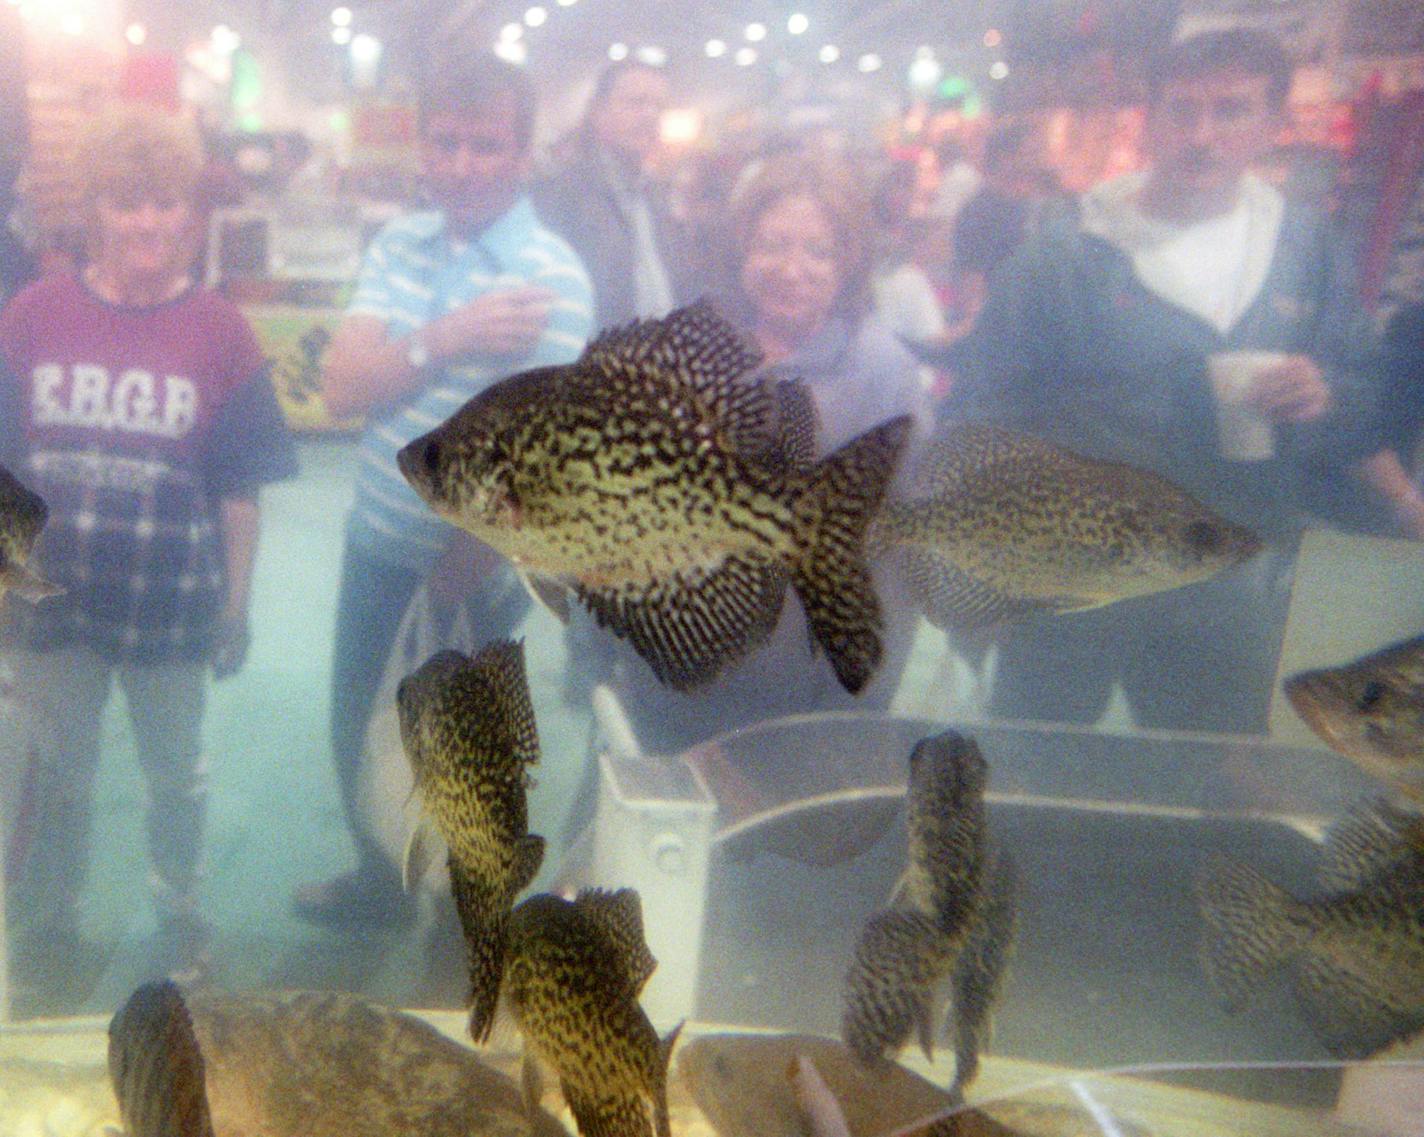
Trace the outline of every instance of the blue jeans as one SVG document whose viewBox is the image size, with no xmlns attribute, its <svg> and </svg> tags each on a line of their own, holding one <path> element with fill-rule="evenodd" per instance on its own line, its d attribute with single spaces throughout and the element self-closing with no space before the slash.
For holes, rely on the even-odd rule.
<svg viewBox="0 0 1424 1137">
<path fill-rule="evenodd" d="M 357 871 L 374 885 L 400 888 L 400 872 L 379 843 L 362 808 L 360 793 L 366 731 L 375 708 L 374 703 L 405 612 L 424 578 L 418 571 L 371 556 L 366 550 L 348 541 L 344 550 L 334 635 L 330 721 L 332 753 L 342 800 L 358 860 Z M 527 613 L 528 597 L 507 566 L 502 564 L 465 599 L 471 622 L 482 643 L 510 635 Z"/>
<path fill-rule="evenodd" d="M 201 730 L 206 694 L 208 664 L 200 661 L 163 664 L 113 663 L 83 643 L 44 651 L 16 650 L 15 657 L 22 704 L 33 746 L 34 810 L 31 840 L 24 863 L 16 905 L 20 923 L 40 929 L 73 926 L 90 862 L 93 788 L 101 760 L 101 719 L 116 677 L 127 702 L 139 761 L 147 788 L 145 827 L 155 904 L 160 917 L 196 914 L 208 785 Z"/>
</svg>

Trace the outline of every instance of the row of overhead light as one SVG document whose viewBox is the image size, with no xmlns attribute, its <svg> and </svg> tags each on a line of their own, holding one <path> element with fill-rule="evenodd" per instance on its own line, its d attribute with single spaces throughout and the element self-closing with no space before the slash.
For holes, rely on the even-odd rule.
<svg viewBox="0 0 1424 1137">
<path fill-rule="evenodd" d="M 525 37 L 525 30 L 543 27 L 548 21 L 550 14 L 548 7 L 536 4 L 526 10 L 521 21 L 511 21 L 502 26 L 493 48 L 495 55 L 511 63 L 522 64 L 528 60 L 528 46 Z M 557 6 L 565 8 L 573 6 L 578 0 L 556 0 Z"/>
<path fill-rule="evenodd" d="M 704 54 L 711 59 L 729 57 L 738 66 L 750 66 L 756 63 L 759 57 L 758 49 L 752 45 L 762 43 L 768 38 L 769 30 L 764 22 L 751 22 L 743 30 L 743 38 L 748 42 L 734 50 L 726 40 L 718 38 L 709 39 L 704 45 Z M 787 17 L 786 30 L 790 36 L 802 36 L 810 30 L 811 20 L 802 12 L 794 12 Z M 883 67 L 883 60 L 876 53 L 865 53 L 857 60 L 857 68 L 863 73 L 873 73 Z M 824 64 L 834 64 L 841 59 L 841 50 L 834 43 L 825 43 L 818 49 L 817 58 Z"/>
<path fill-rule="evenodd" d="M 351 9 L 343 5 L 333 8 L 330 14 L 332 42 L 338 46 L 348 47 L 353 64 L 362 67 L 373 67 L 379 61 L 384 46 L 378 38 L 367 33 L 355 32 L 353 28 L 354 15 Z"/>
<path fill-rule="evenodd" d="M 524 64 L 529 56 L 526 30 L 545 26 L 551 13 L 544 5 L 533 5 L 526 10 L 521 21 L 510 21 L 501 27 L 493 48 L 496 55 L 510 62 Z M 737 66 L 750 67 L 759 60 L 759 51 L 754 45 L 766 41 L 771 31 L 764 22 L 751 22 L 743 30 L 744 44 L 735 48 L 724 39 L 712 38 L 704 43 L 704 54 L 710 59 L 730 58 Z M 907 75 L 912 86 L 927 89 L 939 81 L 944 71 L 930 47 L 919 47 Z M 608 47 L 608 58 L 616 63 L 631 57 L 651 66 L 663 66 L 668 60 L 667 50 L 655 45 L 645 45 L 634 48 L 625 42 L 616 41 Z M 802 36 L 811 29 L 810 17 L 800 12 L 793 12 L 786 19 L 786 32 L 792 36 Z M 863 74 L 872 74 L 883 69 L 884 61 L 878 53 L 865 52 L 856 59 L 856 69 Z M 841 61 L 842 53 L 837 44 L 826 42 L 818 49 L 817 57 L 822 64 L 830 65 Z M 1003 35 L 992 27 L 984 34 L 984 45 L 992 49 L 1001 45 Z M 1008 75 L 1007 65 L 999 59 L 990 68 L 990 78 L 1003 79 Z M 578 0 L 556 0 L 558 7 L 571 7 Z"/>
</svg>

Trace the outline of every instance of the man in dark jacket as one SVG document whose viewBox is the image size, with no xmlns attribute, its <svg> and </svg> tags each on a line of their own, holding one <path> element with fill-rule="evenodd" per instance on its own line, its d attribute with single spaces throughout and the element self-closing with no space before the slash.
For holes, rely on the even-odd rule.
<svg viewBox="0 0 1424 1137">
<path fill-rule="evenodd" d="M 1342 476 L 1376 447 L 1373 337 L 1354 288 L 1349 258 L 1323 218 L 1287 201 L 1247 169 L 1273 139 L 1292 73 L 1280 48 L 1261 32 L 1208 32 L 1169 47 L 1154 65 L 1146 137 L 1151 169 L 1098 185 L 1060 216 L 1050 217 L 1000 270 L 974 334 L 973 359 L 957 402 L 960 415 L 1019 427 L 1090 454 L 1152 468 L 1270 541 L 1273 549 L 1240 570 L 1191 588 L 1004 630 L 991 704 L 996 715 L 1092 723 L 1104 712 L 1114 681 L 1121 684 L 1139 726 L 1255 733 L 1264 730 L 1289 592 L 1290 570 L 1311 487 Z M 1223 450 L 1209 370 L 1211 356 L 1244 350 L 1274 353 L 1251 377 L 1246 399 L 1271 425 L 1273 453 L 1238 461 Z"/>
<path fill-rule="evenodd" d="M 660 70 L 633 60 L 612 65 L 601 74 L 567 160 L 530 189 L 539 217 L 573 247 L 588 271 L 594 287 L 597 326 L 606 327 L 663 314 L 680 303 L 693 299 L 706 285 L 698 279 L 687 235 L 673 217 L 659 188 L 647 177 L 647 165 L 658 147 L 660 119 L 668 100 L 668 82 Z"/>
</svg>

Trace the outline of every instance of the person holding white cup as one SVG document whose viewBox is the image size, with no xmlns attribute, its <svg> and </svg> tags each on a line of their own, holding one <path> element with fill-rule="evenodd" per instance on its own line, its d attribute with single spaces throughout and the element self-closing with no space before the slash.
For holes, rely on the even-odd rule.
<svg viewBox="0 0 1424 1137">
<path fill-rule="evenodd" d="M 1147 69 L 1149 97 L 1143 140 L 1150 168 L 1106 181 L 1041 219 L 1038 229 L 997 272 L 972 339 L 952 408 L 963 419 L 994 422 L 1035 433 L 1081 452 L 1154 470 L 1269 541 L 1269 551 L 1241 569 L 1175 592 L 1006 628 L 1001 633 L 990 712 L 1005 717 L 1086 723 L 1098 720 L 1118 683 L 1140 727 L 1264 733 L 1297 540 L 1321 484 L 1363 486 L 1354 476 L 1378 444 L 1377 341 L 1354 286 L 1349 247 L 1322 213 L 1283 196 L 1249 169 L 1275 142 L 1292 76 L 1291 62 L 1267 33 L 1241 28 L 1205 32 L 1164 47 Z"/>
</svg>

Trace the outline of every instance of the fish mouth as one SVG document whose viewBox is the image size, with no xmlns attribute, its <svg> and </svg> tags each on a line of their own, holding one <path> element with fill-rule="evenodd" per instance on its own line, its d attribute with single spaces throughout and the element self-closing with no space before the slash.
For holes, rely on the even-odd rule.
<svg viewBox="0 0 1424 1137">
<path fill-rule="evenodd" d="M 1283 684 L 1283 690 L 1294 711 L 1318 737 L 1332 748 L 1343 752 L 1345 743 L 1336 729 L 1328 710 L 1330 706 L 1340 701 L 1333 696 L 1328 678 L 1316 672 L 1305 672 L 1286 679 Z"/>
<path fill-rule="evenodd" d="M 428 503 L 434 504 L 438 487 L 438 469 L 439 443 L 432 435 L 428 434 L 413 440 L 399 450 L 396 456 L 396 464 L 401 474 L 416 493 Z"/>
</svg>

